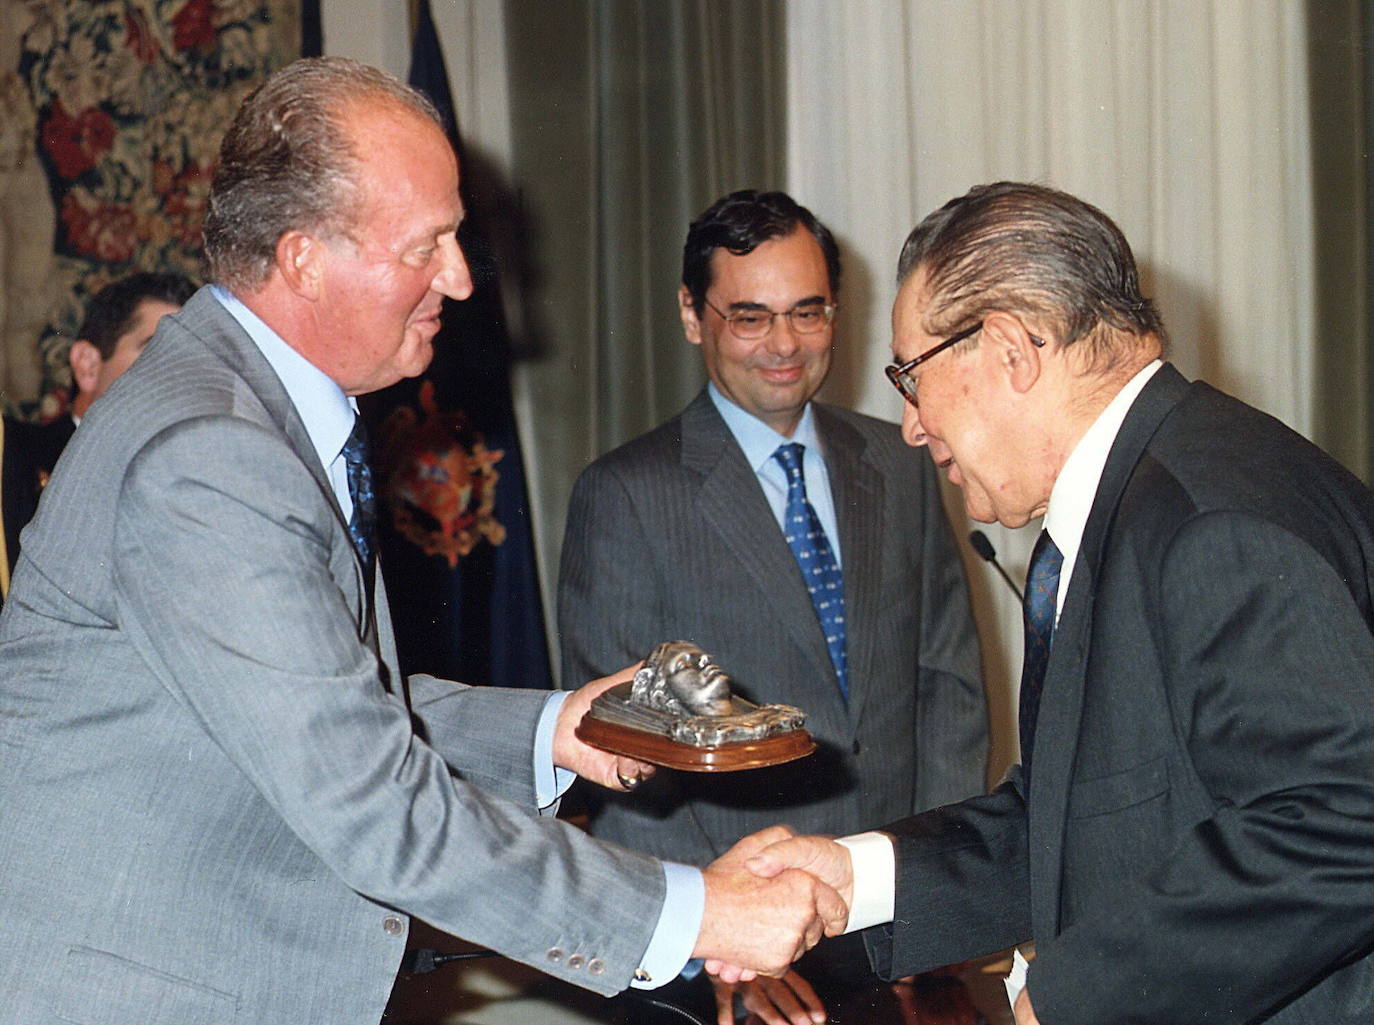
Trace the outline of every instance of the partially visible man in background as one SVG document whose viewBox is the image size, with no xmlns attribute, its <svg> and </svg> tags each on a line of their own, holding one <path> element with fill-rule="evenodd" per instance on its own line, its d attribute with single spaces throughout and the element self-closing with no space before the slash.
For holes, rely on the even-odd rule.
<svg viewBox="0 0 1374 1025">
<path fill-rule="evenodd" d="M 196 290 L 189 278 L 175 273 L 137 272 L 106 285 L 90 301 L 77 338 L 68 351 L 74 391 L 69 411 L 43 426 L 5 418 L 0 433 L 0 510 L 3 519 L 3 563 L 0 567 L 0 603 L 8 592 L 9 575 L 18 559 L 20 531 L 33 519 L 40 497 L 59 456 L 92 403 L 129 368 L 151 338 L 162 316 L 178 310 Z"/>
<path fill-rule="evenodd" d="M 982 792 L 987 750 L 987 713 L 967 586 L 943 508 L 934 466 L 902 443 L 897 426 L 814 400 L 831 367 L 841 269 L 839 249 L 830 231 L 786 193 L 748 191 L 725 195 L 688 228 L 677 300 L 686 340 L 700 349 L 710 383 L 680 415 L 591 464 L 574 488 L 562 558 L 559 609 L 564 679 L 597 677 L 647 655 L 660 641 L 690 640 L 714 657 L 741 694 L 759 703 L 781 702 L 801 707 L 821 748 L 806 760 L 736 776 L 662 772 L 630 795 L 597 796 L 593 832 L 665 857 L 706 865 L 743 836 L 778 821 L 808 832 L 848 832 Z M 804 1021 L 857 983 L 855 967 L 866 968 L 861 945 L 851 938 L 825 943 L 784 980 L 759 980 L 740 991 L 745 1007 L 772 1021 Z M 676 984 L 675 997 L 731 1021 L 731 988 L 717 982 L 718 1006 L 704 975 Z"/>
</svg>

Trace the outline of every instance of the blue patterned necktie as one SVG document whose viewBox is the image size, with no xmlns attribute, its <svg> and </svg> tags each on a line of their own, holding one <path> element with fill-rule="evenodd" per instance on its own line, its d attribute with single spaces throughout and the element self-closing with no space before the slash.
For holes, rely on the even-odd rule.
<svg viewBox="0 0 1374 1025">
<path fill-rule="evenodd" d="M 1032 748 L 1042 689 L 1054 633 L 1058 590 L 1063 556 L 1047 532 L 1042 530 L 1033 550 L 1028 571 L 1023 608 L 1025 632 L 1025 645 L 1019 703 L 1019 728 L 1023 774 L 1029 779 Z"/>
<path fill-rule="evenodd" d="M 361 417 L 355 414 L 355 422 L 342 451 L 345 460 L 348 486 L 353 508 L 348 527 L 356 548 L 365 566 L 371 567 L 375 549 L 376 497 L 371 467 L 367 432 Z"/>
<path fill-rule="evenodd" d="M 823 632 L 842 696 L 848 702 L 847 657 L 843 581 L 840 568 L 825 532 L 807 496 L 802 469 L 803 445 L 794 442 L 780 445 L 773 456 L 784 469 L 788 483 L 784 521 L 785 538 L 800 568 Z"/>
</svg>

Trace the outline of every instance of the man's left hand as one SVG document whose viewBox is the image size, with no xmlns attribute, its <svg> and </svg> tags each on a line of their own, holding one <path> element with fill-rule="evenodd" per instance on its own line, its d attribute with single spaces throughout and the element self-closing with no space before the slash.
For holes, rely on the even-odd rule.
<svg viewBox="0 0 1374 1025">
<path fill-rule="evenodd" d="M 737 995 L 750 1015 L 749 1022 L 767 1025 L 813 1025 L 826 1022 L 827 1016 L 825 1006 L 811 985 L 793 969 L 778 978 L 759 976 L 750 982 L 728 983 L 715 976 L 710 976 L 717 1005 L 718 1025 L 735 1025 L 734 1000 Z"/>
<path fill-rule="evenodd" d="M 1023 988 L 1016 1000 L 1013 1008 L 1016 1025 L 1039 1025 L 1038 1019 L 1033 1011 L 1028 990 Z"/>
<path fill-rule="evenodd" d="M 607 689 L 630 680 L 641 664 L 636 664 L 608 677 L 592 681 L 569 695 L 559 711 L 553 742 L 553 760 L 555 765 L 573 772 L 582 777 L 607 788 L 628 793 L 654 773 L 654 765 L 623 756 L 619 756 L 584 743 L 575 736 L 575 729 L 591 706 L 592 700 Z"/>
</svg>

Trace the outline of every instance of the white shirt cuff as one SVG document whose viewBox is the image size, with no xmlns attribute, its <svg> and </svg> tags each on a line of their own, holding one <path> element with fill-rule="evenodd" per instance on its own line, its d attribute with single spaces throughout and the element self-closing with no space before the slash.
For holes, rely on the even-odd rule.
<svg viewBox="0 0 1374 1025">
<path fill-rule="evenodd" d="M 895 904 L 895 852 L 891 838 L 886 834 L 874 831 L 840 838 L 836 841 L 850 851 L 853 881 L 853 892 L 846 933 L 893 921 Z"/>
<path fill-rule="evenodd" d="M 567 691 L 552 691 L 547 699 L 537 724 L 533 753 L 533 763 L 536 803 L 541 814 L 556 814 L 558 802 L 577 777 L 574 772 L 554 766 L 552 750 L 559 712 L 563 703 L 571 694 Z"/>
<path fill-rule="evenodd" d="M 654 989 L 678 977 L 690 959 L 700 931 L 705 907 L 704 879 L 699 868 L 665 861 L 663 865 L 666 885 L 665 899 L 655 929 L 630 986 L 639 989 Z"/>
</svg>

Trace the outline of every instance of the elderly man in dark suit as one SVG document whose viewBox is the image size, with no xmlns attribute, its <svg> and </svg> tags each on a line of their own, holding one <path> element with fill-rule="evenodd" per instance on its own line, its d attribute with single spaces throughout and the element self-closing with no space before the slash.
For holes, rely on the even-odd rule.
<svg viewBox="0 0 1374 1025">
<path fill-rule="evenodd" d="M 970 516 L 1015 527 L 1045 516 L 1026 591 L 1027 647 L 1021 693 L 1022 763 L 996 792 L 844 843 L 802 839 L 771 849 L 753 864 L 763 873 L 791 863 L 823 872 L 852 897 L 851 928 L 877 922 L 866 938 L 878 969 L 894 975 L 1031 939 L 1036 953 L 1014 1009 L 1021 1023 L 1343 1022 L 1374 1021 L 1374 497 L 1342 467 L 1279 422 L 1201 383 L 1190 383 L 1161 358 L 1165 332 L 1153 304 L 1141 295 L 1130 246 L 1106 215 L 1074 197 L 1040 186 L 998 182 L 951 201 L 914 229 L 901 256 L 890 376 L 909 400 L 903 429 L 962 490 Z"/>
<path fill-rule="evenodd" d="M 69 411 L 48 423 L 39 425 L 5 418 L 0 435 L 0 513 L 3 517 L 3 564 L 0 568 L 0 600 L 8 590 L 9 576 L 18 558 L 20 530 L 34 517 L 43 490 L 65 446 L 88 409 L 135 360 L 151 338 L 162 315 L 178 310 L 196 289 L 189 279 L 177 273 L 136 272 L 106 285 L 90 301 L 77 338 L 68 351 L 75 393 Z"/>
<path fill-rule="evenodd" d="M 466 298 L 472 282 L 455 234 L 463 215 L 457 162 L 431 104 L 408 87 L 355 61 L 330 58 L 292 63 L 247 99 L 224 137 L 205 233 L 214 282 L 162 323 L 147 351 L 93 408 L 64 455 L 26 542 L 0 622 L 0 742 L 6 779 L 0 790 L 0 1018 L 18 1023 L 377 1023 L 403 953 L 410 915 L 602 994 L 673 978 L 693 952 L 736 948 L 755 969 L 778 971 L 844 916 L 837 894 L 802 873 L 764 890 L 739 865 L 747 845 L 702 872 L 596 841 L 551 816 L 571 772 L 611 785 L 650 768 L 581 745 L 572 730 L 605 680 L 567 695 L 470 687 L 426 677 L 401 678 L 371 530 L 376 501 L 353 397 L 423 371 L 445 297 Z"/>
<path fill-rule="evenodd" d="M 902 443 L 897 426 L 813 400 L 831 365 L 840 274 L 839 248 L 824 225 L 786 194 L 741 191 L 718 200 L 689 227 L 678 303 L 686 339 L 701 349 L 710 384 L 680 415 L 590 465 L 574 488 L 561 567 L 559 606 L 564 676 L 576 680 L 645 656 L 659 641 L 690 640 L 712 655 L 744 695 L 757 702 L 782 702 L 802 707 L 821 750 L 806 760 L 733 778 L 663 772 L 631 795 L 605 801 L 592 818 L 593 832 L 665 856 L 705 865 L 744 835 L 778 820 L 805 831 L 846 832 L 984 791 L 987 715 L 968 593 L 932 465 Z M 807 978 L 851 981 L 840 950 L 822 945 L 819 958 L 779 982 L 762 979 L 741 996 L 773 1020 L 822 1007 Z M 681 986 L 703 1011 L 714 1003 L 701 978 Z M 720 1018 L 729 1020 L 730 994 L 722 988 Z"/>
</svg>

